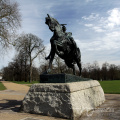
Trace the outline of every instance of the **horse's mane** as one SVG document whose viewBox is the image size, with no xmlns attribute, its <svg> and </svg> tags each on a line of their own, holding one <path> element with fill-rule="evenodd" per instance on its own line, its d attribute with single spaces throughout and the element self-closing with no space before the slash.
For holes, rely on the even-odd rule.
<svg viewBox="0 0 120 120">
<path fill-rule="evenodd" d="M 54 21 L 56 25 L 61 25 L 59 23 L 56 19 L 52 18 Z"/>
</svg>

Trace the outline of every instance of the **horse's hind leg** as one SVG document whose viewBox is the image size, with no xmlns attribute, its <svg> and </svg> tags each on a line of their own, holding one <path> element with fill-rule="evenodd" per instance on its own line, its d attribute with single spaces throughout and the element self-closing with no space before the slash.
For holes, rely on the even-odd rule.
<svg viewBox="0 0 120 120">
<path fill-rule="evenodd" d="M 77 61 L 77 65 L 79 69 L 80 74 L 79 72 L 79 76 L 81 76 L 81 62 L 77 60 L 76 63 Z"/>
<path fill-rule="evenodd" d="M 72 63 L 72 67 L 71 67 L 73 71 L 74 76 L 76 74 L 75 69 L 74 63 L 73 65 Z"/>
<path fill-rule="evenodd" d="M 81 76 L 81 55 L 80 50 L 81 49 L 77 48 L 77 55 L 75 56 L 75 60 L 79 69 L 79 76 Z"/>
<path fill-rule="evenodd" d="M 72 68 L 74 76 L 76 74 L 75 69 L 75 68 L 74 64 L 70 63 L 65 61 L 66 65 L 70 68 Z"/>
</svg>

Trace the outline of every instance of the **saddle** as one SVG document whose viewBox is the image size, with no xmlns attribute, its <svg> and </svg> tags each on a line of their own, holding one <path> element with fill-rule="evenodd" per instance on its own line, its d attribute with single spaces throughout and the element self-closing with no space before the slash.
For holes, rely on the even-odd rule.
<svg viewBox="0 0 120 120">
<path fill-rule="evenodd" d="M 54 43 L 55 45 L 58 49 L 58 51 L 67 52 L 68 53 L 72 50 L 71 45 L 72 47 L 72 41 L 70 39 L 71 34 L 69 33 L 68 33 L 63 36 L 56 39 L 58 40 L 54 40 Z"/>
</svg>

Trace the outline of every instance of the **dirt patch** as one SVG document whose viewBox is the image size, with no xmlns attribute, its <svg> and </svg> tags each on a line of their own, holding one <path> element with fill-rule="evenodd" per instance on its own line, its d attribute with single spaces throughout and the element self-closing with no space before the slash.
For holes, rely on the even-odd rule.
<svg viewBox="0 0 120 120">
<path fill-rule="evenodd" d="M 30 87 L 29 87 L 25 85 L 18 84 L 10 82 L 4 81 L 2 81 L 2 82 L 7 89 L 7 90 L 11 90 L 23 93 L 27 93 Z"/>
</svg>

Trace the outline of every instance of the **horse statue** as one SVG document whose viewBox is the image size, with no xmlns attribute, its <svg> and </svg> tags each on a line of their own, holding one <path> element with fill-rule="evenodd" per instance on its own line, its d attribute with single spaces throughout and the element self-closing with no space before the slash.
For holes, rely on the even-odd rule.
<svg viewBox="0 0 120 120">
<path fill-rule="evenodd" d="M 65 62 L 68 67 L 73 69 L 73 73 L 74 75 L 76 74 L 75 69 L 74 63 L 75 65 L 76 63 L 79 69 L 79 74 L 81 77 L 81 55 L 80 50 L 77 46 L 72 36 L 72 33 L 70 32 L 66 32 L 66 28 L 65 25 L 67 24 L 59 24 L 59 23 L 56 19 L 52 18 L 48 13 L 46 19 L 45 17 L 45 22 L 48 26 L 49 28 L 53 33 L 53 35 L 50 40 L 51 45 L 51 49 L 49 55 L 44 59 L 48 60 L 49 58 L 49 66 L 47 72 L 48 74 L 51 70 L 52 64 L 55 54 L 56 54 L 65 61 Z"/>
</svg>

